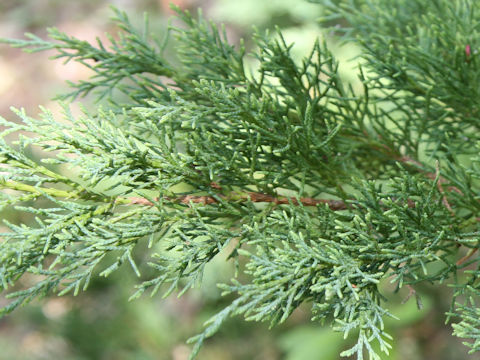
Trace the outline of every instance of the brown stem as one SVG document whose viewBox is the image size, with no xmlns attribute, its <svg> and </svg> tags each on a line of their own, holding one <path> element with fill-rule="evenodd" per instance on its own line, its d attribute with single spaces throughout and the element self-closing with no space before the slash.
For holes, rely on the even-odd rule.
<svg viewBox="0 0 480 360">
<path fill-rule="evenodd" d="M 478 248 L 473 248 L 475 249 L 472 249 L 463 257 L 456 262 L 456 265 L 459 266 L 466 262 L 469 259 L 478 251 Z"/>
<path fill-rule="evenodd" d="M 229 198 L 223 195 L 219 195 L 219 197 L 228 200 L 241 201 L 264 202 L 279 204 L 287 204 L 291 203 L 295 205 L 314 206 L 323 204 L 327 204 L 331 210 L 337 211 L 338 210 L 343 210 L 347 208 L 347 204 L 341 200 L 332 200 L 308 198 L 302 198 L 298 199 L 293 197 L 275 197 L 271 195 L 253 192 L 249 192 L 244 195 Z M 207 204 L 219 203 L 217 199 L 211 196 L 186 195 L 182 195 L 174 198 L 166 197 L 167 201 L 168 200 L 184 204 L 196 203 Z M 137 204 L 150 206 L 155 205 L 147 199 L 136 197 L 129 198 L 132 204 Z M 157 197 L 154 201 L 158 201 Z"/>
<path fill-rule="evenodd" d="M 232 201 L 249 201 L 261 203 L 261 202 L 279 204 L 287 204 L 291 203 L 295 205 L 312 206 L 327 204 L 331 210 L 335 211 L 348 209 L 348 205 L 342 200 L 321 199 L 309 198 L 279 197 L 261 193 L 251 192 L 230 197 L 223 195 L 218 195 L 219 198 Z M 191 203 L 211 204 L 218 203 L 217 198 L 210 196 L 188 195 L 181 195 L 174 198 L 168 197 L 164 199 L 187 205 Z M 455 214 L 447 199 L 442 185 L 448 181 L 440 175 L 439 163 L 437 161 L 435 173 L 423 171 L 426 177 L 432 180 L 437 179 L 437 187 L 442 197 L 442 202 L 449 212 L 453 215 Z M 403 156 L 394 158 L 398 161 L 407 164 L 414 165 L 422 170 L 423 165 L 420 162 L 407 156 Z M 154 206 L 152 202 L 146 199 L 138 197 L 129 198 L 131 204 L 137 204 L 149 206 Z M 467 254 L 456 262 L 457 267 L 461 265 L 474 255 L 479 249 L 471 249 Z M 457 187 L 449 186 L 447 191 L 454 191 L 461 195 L 462 193 Z M 210 184 L 213 189 L 221 190 L 221 188 L 217 183 L 213 182 Z M 408 200 L 408 206 L 412 208 L 416 206 L 413 201 Z M 405 301 L 412 296 L 415 292 L 412 287 L 410 293 Z M 158 201 L 157 197 L 154 201 Z M 476 221 L 480 221 L 479 217 Z M 390 152 L 392 150 L 387 148 Z"/>
<path fill-rule="evenodd" d="M 401 302 L 401 304 L 405 304 L 413 295 L 417 296 L 417 292 L 416 291 L 411 285 L 407 285 L 409 292 L 405 299 Z"/>
<path fill-rule="evenodd" d="M 342 200 L 317 199 L 313 198 L 302 198 L 298 199 L 294 197 L 277 197 L 267 194 L 252 192 L 248 192 L 243 195 L 229 197 L 224 195 L 217 195 L 221 198 L 232 201 L 245 201 L 249 200 L 253 202 L 263 202 L 279 204 L 287 204 L 291 203 L 295 205 L 314 206 L 324 204 L 328 204 L 329 208 L 334 211 L 347 209 L 348 205 Z M 193 203 L 210 204 L 216 203 L 219 201 L 214 197 L 210 196 L 188 195 L 181 195 L 174 198 L 166 197 L 167 200 L 173 201 L 178 203 L 187 204 Z M 151 202 L 143 198 L 135 197 L 128 198 L 132 204 L 137 204 L 151 206 L 155 205 Z M 409 164 L 413 164 L 419 167 L 423 167 L 421 163 L 406 156 L 401 157 L 395 157 L 398 161 Z M 221 187 L 215 182 L 213 182 L 209 185 L 214 189 L 221 190 Z M 409 200 L 408 203 L 409 207 L 414 207 L 414 202 Z M 427 176 L 431 178 L 435 178 L 435 174 L 427 173 Z M 381 149 L 393 152 L 387 147 L 385 146 Z"/>
</svg>

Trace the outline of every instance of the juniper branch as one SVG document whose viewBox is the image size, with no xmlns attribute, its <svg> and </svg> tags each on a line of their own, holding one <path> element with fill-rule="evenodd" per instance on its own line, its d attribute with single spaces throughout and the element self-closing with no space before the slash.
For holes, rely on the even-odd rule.
<svg viewBox="0 0 480 360">
<path fill-rule="evenodd" d="M 80 62 L 94 71 L 92 79 L 73 84 L 67 99 L 94 93 L 109 100 L 108 106 L 74 117 L 65 105 L 62 123 L 45 109 L 36 119 L 15 109 L 19 122 L 1 120 L 0 159 L 2 164 L 0 206 L 31 215 L 33 223 L 20 225 L 7 222 L 0 246 L 0 289 L 14 300 L 1 311 L 3 315 L 28 302 L 51 293 L 65 294 L 86 289 L 92 276 L 108 276 L 126 262 L 141 279 L 132 299 L 147 292 L 182 293 L 200 283 L 205 266 L 220 253 L 229 251 L 229 259 L 239 263 L 241 276 L 220 287 L 235 300 L 207 323 L 205 331 L 193 339 L 195 355 L 206 338 L 213 335 L 228 317 L 238 315 L 252 321 L 283 322 L 303 303 L 312 303 L 312 318 L 330 322 L 334 330 L 357 336 L 357 342 L 341 355 L 377 358 L 374 342 L 384 354 L 389 351 L 389 337 L 382 324 L 390 314 L 384 306 L 382 281 L 392 281 L 398 289 L 423 283 L 455 282 L 454 299 L 478 296 L 479 169 L 477 119 L 474 80 L 479 78 L 474 42 L 468 36 L 478 18 L 469 1 L 397 1 L 393 17 L 390 2 L 383 0 L 324 2 L 335 17 L 344 16 L 352 26 L 347 35 L 360 34 L 366 62 L 358 77 L 364 88 L 359 92 L 342 80 L 338 64 L 324 42 L 315 42 L 310 53 L 299 63 L 291 54 L 291 47 L 278 31 L 270 36 L 256 34 L 254 56 L 260 65 L 253 71 L 246 66 L 246 47 L 229 45 L 224 30 L 200 17 L 176 10 L 185 27 L 171 27 L 167 33 L 177 38 L 179 64 L 168 63 L 162 55 L 162 45 L 132 27 L 124 13 L 115 10 L 115 20 L 123 32 L 108 47 L 98 40 L 96 46 L 51 29 L 52 42 L 28 34 L 28 40 L 9 40 L 5 42 L 31 51 L 56 50 L 57 58 Z M 468 338 L 478 339 L 475 301 L 454 305 L 448 315 L 461 317 L 454 334 Z M 26 274 L 40 275 L 43 279 L 29 288 L 7 293 Z M 422 13 L 435 28 L 411 27 L 411 16 Z M 134 258 L 134 249 L 142 243 L 148 244 L 150 260 Z M 39 150 L 44 158 L 35 161 L 28 155 L 32 149 Z M 122 104 L 117 91 L 128 96 L 131 102 Z M 154 271 L 151 278 L 142 277 L 146 267 Z M 466 280 L 458 280 L 457 271 L 462 269 Z M 454 30 L 445 27 L 452 22 L 458 25 Z M 471 47 L 467 59 L 465 43 Z"/>
</svg>

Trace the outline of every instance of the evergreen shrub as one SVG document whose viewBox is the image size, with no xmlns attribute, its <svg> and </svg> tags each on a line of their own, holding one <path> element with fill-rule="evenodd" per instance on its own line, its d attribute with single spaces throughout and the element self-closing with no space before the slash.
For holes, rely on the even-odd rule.
<svg viewBox="0 0 480 360">
<path fill-rule="evenodd" d="M 407 287 L 421 305 L 416 288 L 426 283 L 450 288 L 452 302 L 445 319 L 452 322 L 453 334 L 465 339 L 472 352 L 480 350 L 479 262 L 480 192 L 480 59 L 480 14 L 473 0 L 316 0 L 329 12 L 322 21 L 330 26 L 339 20 L 344 25 L 333 29 L 339 35 L 362 46 L 362 66 L 357 72 L 363 88 L 357 89 L 340 79 L 337 62 L 325 43 L 317 40 L 301 62 L 294 60 L 281 32 L 254 35 L 254 50 L 228 44 L 224 30 L 202 18 L 176 9 L 181 26 L 171 26 L 164 38 L 150 37 L 147 20 L 142 31 L 133 27 L 125 13 L 114 9 L 119 35 L 109 37 L 111 44 L 91 44 L 50 28 L 50 41 L 28 33 L 26 40 L 2 40 L 30 52 L 56 50 L 54 58 L 80 62 L 95 73 L 89 80 L 70 83 L 72 91 L 58 97 L 66 102 L 92 93 L 103 103 L 74 118 L 67 102 L 60 122 L 45 108 L 37 118 L 15 109 L 18 121 L 0 120 L 0 207 L 33 215 L 34 223 L 16 224 L 3 220 L 7 229 L 0 243 L 0 289 L 11 301 L 0 310 L 2 316 L 35 299 L 52 294 L 64 295 L 85 290 L 92 277 L 109 275 L 125 263 L 140 279 L 132 300 L 146 293 L 181 294 L 200 283 L 205 266 L 220 254 L 226 254 L 237 274 L 229 283 L 219 285 L 231 303 L 207 322 L 202 333 L 192 338 L 194 358 L 204 340 L 213 335 L 227 318 L 238 315 L 248 320 L 269 322 L 273 326 L 284 322 L 302 303 L 310 305 L 312 319 L 357 338 L 353 346 L 340 355 L 378 359 L 389 350 L 392 339 L 384 330 L 384 319 L 390 316 L 384 293 Z M 170 35 L 176 37 L 176 60 L 169 60 L 163 53 Z M 252 70 L 244 63 L 252 55 L 258 65 Z M 144 256 L 137 256 L 134 249 L 149 247 Z M 31 281 L 16 285 L 27 276 Z"/>
</svg>

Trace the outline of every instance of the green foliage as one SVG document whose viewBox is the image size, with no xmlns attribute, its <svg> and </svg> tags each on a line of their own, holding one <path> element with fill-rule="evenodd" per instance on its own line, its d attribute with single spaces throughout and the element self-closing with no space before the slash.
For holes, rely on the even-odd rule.
<svg viewBox="0 0 480 360">
<path fill-rule="evenodd" d="M 461 320 L 453 326 L 455 335 L 476 340 L 468 345 L 475 351 L 480 349 L 478 311 L 474 303 L 479 294 L 478 221 L 479 174 L 477 93 L 480 70 L 475 66 L 479 19 L 471 1 L 362 1 L 320 1 L 332 12 L 328 19 L 344 17 L 352 27 L 346 30 L 348 40 L 358 39 L 364 50 L 365 71 L 358 71 L 364 91 L 355 91 L 339 77 L 338 64 L 323 42 L 316 42 L 301 62 L 296 62 L 281 33 L 254 36 L 257 51 L 248 55 L 243 45 L 230 46 L 222 28 L 176 9 L 184 27 L 171 27 L 165 39 L 172 35 L 176 37 L 178 63 L 166 59 L 162 52 L 166 42 L 149 38 L 147 20 L 142 33 L 135 30 L 124 13 L 115 10 L 115 20 L 122 32 L 108 46 L 99 41 L 95 46 L 50 29 L 53 43 L 28 34 L 26 40 L 4 40 L 10 44 L 31 51 L 56 50 L 55 58 L 78 61 L 95 72 L 90 80 L 71 84 L 73 91 L 59 98 L 74 99 L 94 92 L 98 99 L 106 99 L 108 103 L 75 118 L 65 104 L 63 121 L 58 121 L 45 109 L 38 120 L 16 109 L 20 122 L 1 120 L 0 154 L 2 168 L 0 205 L 33 215 L 34 225 L 5 223 L 8 228 L 0 243 L 0 285 L 11 302 L 1 310 L 2 316 L 35 299 L 55 292 L 61 295 L 86 289 L 92 276 L 108 276 L 126 263 L 140 279 L 133 299 L 145 293 L 181 294 L 200 283 L 206 265 L 220 254 L 226 254 L 238 271 L 230 283 L 219 285 L 232 302 L 207 322 L 205 332 L 189 340 L 195 344 L 191 358 L 230 316 L 241 315 L 247 320 L 268 322 L 272 326 L 282 323 L 302 304 L 311 304 L 312 320 L 331 324 L 335 331 L 356 336 L 356 343 L 341 355 L 377 359 L 391 347 L 384 323 L 391 315 L 386 305 L 383 283 L 390 282 L 398 289 L 424 283 L 436 284 L 449 283 L 455 288 L 449 316 Z M 255 57 L 259 66 L 251 71 L 244 64 L 247 55 Z M 34 278 L 33 285 L 18 289 L 16 284 L 25 277 Z M 42 150 L 42 160 L 32 159 L 31 150 Z M 147 247 L 146 255 L 137 256 L 134 250 Z"/>
</svg>

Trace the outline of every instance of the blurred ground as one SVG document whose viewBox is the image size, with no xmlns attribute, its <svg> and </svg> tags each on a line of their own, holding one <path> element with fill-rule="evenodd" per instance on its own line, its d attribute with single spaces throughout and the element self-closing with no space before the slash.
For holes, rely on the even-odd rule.
<svg viewBox="0 0 480 360">
<path fill-rule="evenodd" d="M 128 271 L 118 273 L 106 280 L 96 280 L 87 292 L 76 297 L 54 297 L 17 311 L 12 315 L 0 320 L 0 360 L 26 360 L 49 359 L 84 360 L 161 359 L 186 360 L 190 351 L 184 340 L 200 331 L 205 320 L 225 304 L 214 284 L 219 280 L 228 280 L 232 271 L 220 261 L 207 268 L 204 288 L 179 299 L 172 297 L 164 300 L 146 297 L 128 304 L 135 280 Z M 91 42 L 108 31 L 116 31 L 108 19 L 111 14 L 108 5 L 112 4 L 128 12 L 134 22 L 140 20 L 144 11 L 148 11 L 154 31 L 161 31 L 166 25 L 169 14 L 168 0 L 85 0 L 81 1 L 49 0 L 0 0 L 0 37 L 21 38 L 26 31 L 45 37 L 46 27 L 53 26 L 72 35 Z M 309 308 L 304 307 L 294 313 L 289 322 L 284 326 L 268 331 L 266 325 L 234 320 L 229 321 L 216 337 L 208 341 L 198 360 L 336 360 L 340 350 L 346 346 L 341 336 L 309 322 Z M 299 55 L 305 52 L 320 32 L 315 20 L 320 14 L 319 7 L 299 0 L 177 0 L 176 3 L 184 8 L 202 7 L 206 16 L 229 24 L 227 31 L 233 42 L 242 36 L 248 38 L 253 24 L 262 29 L 278 25 L 283 28 L 287 39 L 296 42 L 295 50 Z M 50 100 L 54 95 L 67 89 L 66 80 L 76 81 L 90 75 L 86 69 L 74 63 L 66 65 L 48 59 L 51 53 L 26 54 L 6 46 L 0 46 L 0 116 L 13 118 L 9 106 L 24 107 L 32 116 L 38 112 L 38 104 L 54 110 L 60 107 Z M 412 298 L 405 306 L 393 300 L 391 308 L 403 320 L 387 322 L 388 331 L 397 339 L 389 359 L 431 360 L 476 359 L 466 355 L 467 351 L 458 341 L 450 336 L 450 328 L 443 325 L 443 313 L 448 307 L 444 297 L 434 289 L 423 289 L 424 310 L 418 311 Z M 356 51 L 353 47 L 339 48 L 332 44 L 340 59 L 351 58 Z M 354 78 L 353 71 L 344 71 L 345 78 Z"/>
<path fill-rule="evenodd" d="M 25 32 L 30 32 L 45 38 L 47 27 L 54 26 L 71 35 L 93 42 L 97 36 L 104 37 L 104 33 L 111 30 L 111 24 L 108 20 L 111 14 L 109 7 L 110 3 L 139 17 L 145 10 L 152 14 L 152 21 L 166 22 L 169 10 L 167 1 L 157 0 L 118 0 L 114 1 L 94 0 L 73 1 L 51 0 L 1 0 L 0 5 L 0 33 L 2 37 L 21 38 Z M 75 81 L 88 76 L 88 69 L 76 63 L 70 63 L 64 66 L 60 61 L 54 62 L 47 60 L 52 53 L 37 53 L 33 55 L 22 53 L 17 50 L 2 46 L 0 50 L 0 111 L 2 115 L 7 114 L 9 106 L 24 107 L 30 112 L 37 112 L 39 104 L 56 108 L 55 104 L 49 103 L 52 97 L 66 88 L 65 80 Z M 193 0 L 177 0 L 178 5 L 193 4 Z"/>
</svg>

